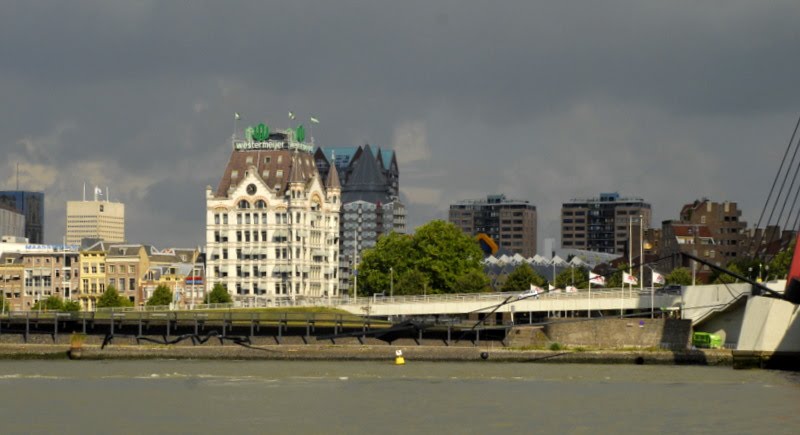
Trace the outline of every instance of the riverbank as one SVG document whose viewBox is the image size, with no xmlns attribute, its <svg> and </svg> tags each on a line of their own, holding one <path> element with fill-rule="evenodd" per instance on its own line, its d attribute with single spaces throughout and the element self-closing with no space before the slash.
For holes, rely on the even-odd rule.
<svg viewBox="0 0 800 435">
<path fill-rule="evenodd" d="M 556 351 L 482 347 L 331 345 L 274 345 L 246 347 L 237 345 L 207 346 L 142 345 L 138 346 L 112 345 L 102 349 L 98 346 L 84 345 L 79 351 L 70 351 L 69 345 L 21 344 L 0 344 L 0 360 L 46 359 L 120 360 L 169 359 L 218 360 L 275 360 L 394 361 L 396 350 L 402 350 L 407 363 L 418 361 L 484 361 L 507 362 L 570 363 L 670 365 L 697 365 L 730 366 L 733 361 L 731 352 L 724 350 L 698 350 L 676 351 L 648 350 L 562 350 Z"/>
</svg>

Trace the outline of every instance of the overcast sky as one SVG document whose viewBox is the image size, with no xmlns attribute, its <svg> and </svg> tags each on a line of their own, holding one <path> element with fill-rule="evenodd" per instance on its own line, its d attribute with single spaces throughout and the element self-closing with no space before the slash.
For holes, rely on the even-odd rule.
<svg viewBox="0 0 800 435">
<path fill-rule="evenodd" d="M 163 247 L 205 245 L 205 186 L 218 184 L 229 155 L 234 111 L 243 114 L 242 125 L 264 122 L 274 128 L 288 127 L 287 112 L 320 118 L 312 136 L 322 146 L 371 145 L 396 148 L 400 165 L 400 185 L 412 228 L 436 218 L 446 219 L 449 202 L 497 193 L 534 202 L 539 212 L 539 239 L 558 237 L 560 205 L 567 200 L 612 191 L 649 200 L 654 210 L 654 224 L 677 216 L 681 205 L 700 197 L 738 202 L 751 226 L 757 218 L 799 113 L 800 93 L 800 5 L 797 0 L 639 1 L 339 1 L 243 2 L 74 0 L 69 2 L 3 2 L 0 13 L 0 188 L 15 188 L 15 164 L 19 163 L 21 188 L 46 192 L 45 241 L 59 243 L 65 231 L 65 201 L 81 199 L 83 183 L 109 188 L 112 200 L 125 202 L 128 240 Z"/>
</svg>

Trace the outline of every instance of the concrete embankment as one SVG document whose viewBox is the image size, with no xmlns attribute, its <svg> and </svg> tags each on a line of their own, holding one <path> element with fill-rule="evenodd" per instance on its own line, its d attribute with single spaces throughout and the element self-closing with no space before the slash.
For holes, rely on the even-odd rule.
<svg viewBox="0 0 800 435">
<path fill-rule="evenodd" d="M 215 346 L 177 346 L 149 345 L 135 346 L 113 345 L 102 349 L 98 346 L 84 346 L 78 351 L 72 351 L 72 358 L 85 360 L 184 359 L 211 360 L 334 360 L 343 361 L 352 360 L 393 361 L 397 349 L 402 350 L 407 362 L 422 361 L 470 361 L 615 364 L 702 365 L 727 366 L 732 364 L 731 351 L 655 351 L 633 350 L 591 351 L 558 351 L 476 347 L 408 346 L 309 345 L 284 345 L 246 347 L 237 345 Z M 54 359 L 70 357 L 70 347 L 61 345 L 1 344 L 0 349 L 0 359 Z"/>
</svg>

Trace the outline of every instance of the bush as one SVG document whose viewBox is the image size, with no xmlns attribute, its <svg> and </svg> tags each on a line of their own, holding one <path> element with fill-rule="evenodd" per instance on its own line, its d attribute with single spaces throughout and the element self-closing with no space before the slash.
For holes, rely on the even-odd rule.
<svg viewBox="0 0 800 435">
<path fill-rule="evenodd" d="M 79 302 L 78 301 L 70 300 L 66 300 L 63 305 L 62 310 L 68 312 L 76 312 L 80 311 L 81 307 Z"/>
<path fill-rule="evenodd" d="M 554 351 L 562 350 L 566 348 L 565 347 L 556 342 L 554 342 L 549 346 L 549 350 Z"/>
<path fill-rule="evenodd" d="M 106 290 L 103 294 L 97 301 L 97 308 L 114 307 L 126 307 L 131 306 L 134 304 L 125 297 L 120 295 L 117 290 L 113 285 L 109 285 Z"/>
</svg>

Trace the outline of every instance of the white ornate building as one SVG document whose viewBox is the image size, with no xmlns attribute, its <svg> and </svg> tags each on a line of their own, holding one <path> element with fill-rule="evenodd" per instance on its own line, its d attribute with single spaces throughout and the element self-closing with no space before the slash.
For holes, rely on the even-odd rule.
<svg viewBox="0 0 800 435">
<path fill-rule="evenodd" d="M 248 129 L 246 141 L 234 141 L 234 147 L 224 174 L 215 192 L 209 186 L 206 191 L 207 207 L 207 291 L 220 281 L 234 298 L 241 301 L 334 297 L 340 295 L 338 286 L 340 185 L 336 171 L 331 171 L 326 181 L 321 180 L 311 153 L 312 147 L 303 143 L 302 131 L 289 130 L 258 136 Z"/>
</svg>

